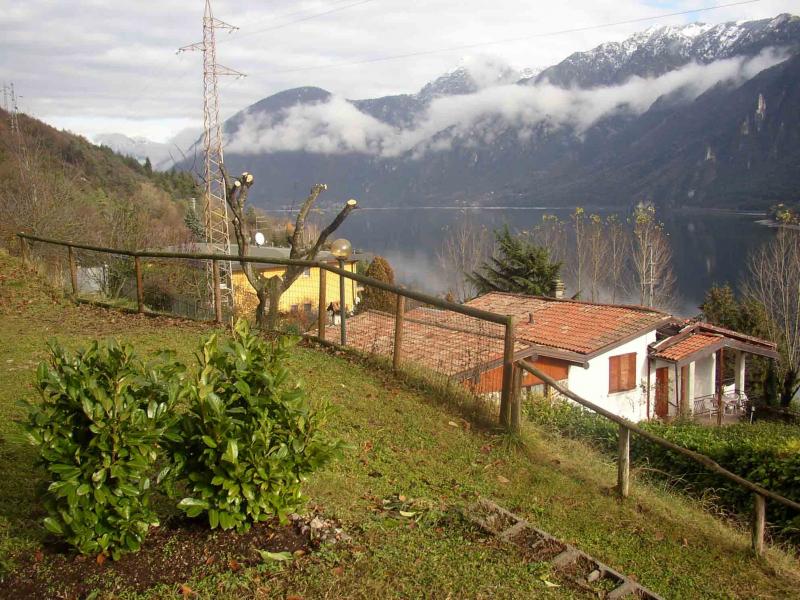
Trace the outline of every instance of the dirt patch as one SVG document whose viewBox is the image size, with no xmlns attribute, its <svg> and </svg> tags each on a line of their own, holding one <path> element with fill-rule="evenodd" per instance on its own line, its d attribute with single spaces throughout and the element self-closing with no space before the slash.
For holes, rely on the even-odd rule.
<svg viewBox="0 0 800 600">
<path fill-rule="evenodd" d="M 492 505 L 488 503 L 480 502 L 472 506 L 470 510 L 473 517 L 478 522 L 487 530 L 494 534 L 499 534 L 516 524 L 519 521 L 511 514 L 498 507 Z"/>
<path fill-rule="evenodd" d="M 16 558 L 17 569 L 7 576 L 0 589 L 0 598 L 83 598 L 92 591 L 119 592 L 125 590 L 143 592 L 159 584 L 179 585 L 195 577 L 201 577 L 227 570 L 237 571 L 243 567 L 261 563 L 262 559 L 257 550 L 276 552 L 307 553 L 319 546 L 319 539 L 313 539 L 304 521 L 298 519 L 284 526 L 276 520 L 254 524 L 249 532 L 240 534 L 231 531 L 209 530 L 207 524 L 198 521 L 176 520 L 173 524 L 153 530 L 139 553 L 125 555 L 117 561 L 99 559 L 72 554 L 62 546 L 50 545 Z"/>
<path fill-rule="evenodd" d="M 510 541 L 518 545 L 526 559 L 531 562 L 544 562 L 550 560 L 562 552 L 566 546 L 557 540 L 543 537 L 531 528 L 525 528 Z"/>
<path fill-rule="evenodd" d="M 581 555 L 574 561 L 561 568 L 560 571 L 565 575 L 576 579 L 583 580 L 594 570 L 598 569 L 599 565 L 586 557 Z"/>
</svg>

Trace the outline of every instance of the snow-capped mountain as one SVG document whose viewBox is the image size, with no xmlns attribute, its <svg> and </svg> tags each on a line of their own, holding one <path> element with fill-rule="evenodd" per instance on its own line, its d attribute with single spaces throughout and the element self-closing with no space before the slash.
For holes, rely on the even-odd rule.
<svg viewBox="0 0 800 600">
<path fill-rule="evenodd" d="M 605 43 L 589 51 L 573 54 L 560 63 L 543 71 L 536 77 L 527 81 L 540 82 L 544 80 L 560 86 L 576 85 L 582 87 L 608 86 L 621 83 L 635 75 L 646 77 L 658 76 L 692 62 L 704 64 L 736 56 L 752 56 L 768 46 L 797 46 L 800 39 L 800 19 L 786 13 L 774 18 L 747 22 L 732 22 L 715 25 L 696 23 L 683 26 L 652 27 L 635 34 L 622 42 Z"/>
<path fill-rule="evenodd" d="M 169 144 L 156 142 L 143 137 L 131 137 L 118 133 L 104 133 L 95 135 L 93 140 L 96 144 L 107 146 L 119 154 L 131 157 L 143 164 L 148 157 L 154 167 L 169 157 Z"/>
<path fill-rule="evenodd" d="M 245 109 L 226 122 L 226 160 L 232 168 L 251 171 L 266 184 L 250 193 L 253 199 L 264 204 L 287 205 L 311 182 L 324 182 L 342 194 L 359 198 L 365 205 L 519 203 L 610 205 L 628 204 L 645 199 L 668 205 L 761 207 L 800 196 L 800 18 L 783 14 L 773 19 L 712 25 L 699 24 L 649 28 L 621 42 L 612 42 L 575 54 L 537 74 L 520 72 L 490 61 L 462 65 L 413 93 L 349 101 L 312 86 L 277 93 Z"/>
</svg>

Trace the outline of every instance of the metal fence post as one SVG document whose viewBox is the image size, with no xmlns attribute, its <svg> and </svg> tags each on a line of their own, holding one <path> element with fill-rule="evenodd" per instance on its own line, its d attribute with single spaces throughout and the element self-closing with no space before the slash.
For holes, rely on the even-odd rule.
<svg viewBox="0 0 800 600">
<path fill-rule="evenodd" d="M 404 315 L 405 309 L 405 297 L 397 293 L 395 321 L 394 343 L 393 354 L 393 367 L 395 371 L 399 370 L 401 362 Z"/>
<path fill-rule="evenodd" d="M 502 427 L 509 429 L 511 424 L 510 421 L 510 406 L 513 393 L 513 358 L 515 342 L 515 317 L 509 316 L 506 323 L 504 342 L 504 348 L 501 397 L 499 422 Z"/>
<path fill-rule="evenodd" d="M 326 280 L 326 275 L 327 271 L 320 266 L 319 269 L 319 291 L 318 314 L 318 336 L 320 340 L 325 340 L 326 319 L 325 316 L 327 312 L 326 309 L 326 289 L 327 285 Z"/>
<path fill-rule="evenodd" d="M 212 260 L 213 297 L 214 307 L 215 321 L 218 325 L 222 323 L 222 312 L 221 285 L 219 265 L 218 260 Z"/>
<path fill-rule="evenodd" d="M 68 245 L 68 258 L 71 282 L 72 291 L 72 295 L 77 298 L 78 292 L 77 267 L 75 259 L 73 247 Z"/>
<path fill-rule="evenodd" d="M 619 429 L 618 456 L 618 493 L 621 498 L 627 498 L 629 494 L 630 472 L 630 428 L 620 424 Z"/>
<path fill-rule="evenodd" d="M 140 258 L 138 255 L 134 257 L 134 262 L 136 281 L 137 303 L 137 309 L 138 313 L 144 313 L 144 297 L 143 282 Z"/>
<path fill-rule="evenodd" d="M 757 557 L 763 556 L 764 552 L 764 545 L 765 527 L 766 523 L 765 516 L 766 501 L 765 497 L 757 493 L 754 496 L 754 504 L 752 520 L 752 548 Z"/>
</svg>

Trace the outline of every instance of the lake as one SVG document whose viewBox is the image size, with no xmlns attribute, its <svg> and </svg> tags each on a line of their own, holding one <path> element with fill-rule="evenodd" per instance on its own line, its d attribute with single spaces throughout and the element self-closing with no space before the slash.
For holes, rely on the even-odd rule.
<svg viewBox="0 0 800 600">
<path fill-rule="evenodd" d="M 525 208 L 511 208 L 503 207 L 466 209 L 460 208 L 424 208 L 360 209 L 352 214 L 336 234 L 353 242 L 354 248 L 386 257 L 394 268 L 399 282 L 427 292 L 440 293 L 445 291 L 437 270 L 436 254 L 441 246 L 445 228 L 456 224 L 466 210 L 473 223 L 495 229 L 507 224 L 513 229 L 529 229 L 540 222 L 543 214 L 555 214 L 567 220 L 573 209 Z M 659 215 L 672 242 L 673 265 L 677 278 L 677 295 L 673 303 L 685 317 L 695 315 L 707 288 L 716 283 L 730 283 L 735 286 L 743 276 L 748 252 L 773 236 L 775 231 L 756 223 L 762 214 L 705 211 L 701 212 L 679 212 Z M 597 211 L 602 214 L 609 214 L 616 211 Z"/>
</svg>

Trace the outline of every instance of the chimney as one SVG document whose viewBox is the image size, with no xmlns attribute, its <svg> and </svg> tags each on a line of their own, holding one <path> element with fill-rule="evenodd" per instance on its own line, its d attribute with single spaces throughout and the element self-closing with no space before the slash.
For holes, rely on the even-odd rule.
<svg viewBox="0 0 800 600">
<path fill-rule="evenodd" d="M 554 297 L 557 299 L 563 299 L 565 291 L 565 284 L 559 277 L 556 281 L 555 286 Z"/>
<path fill-rule="evenodd" d="M 532 312 L 529 312 L 528 315 L 528 322 L 529 324 L 533 324 L 534 322 L 534 317 Z"/>
</svg>

